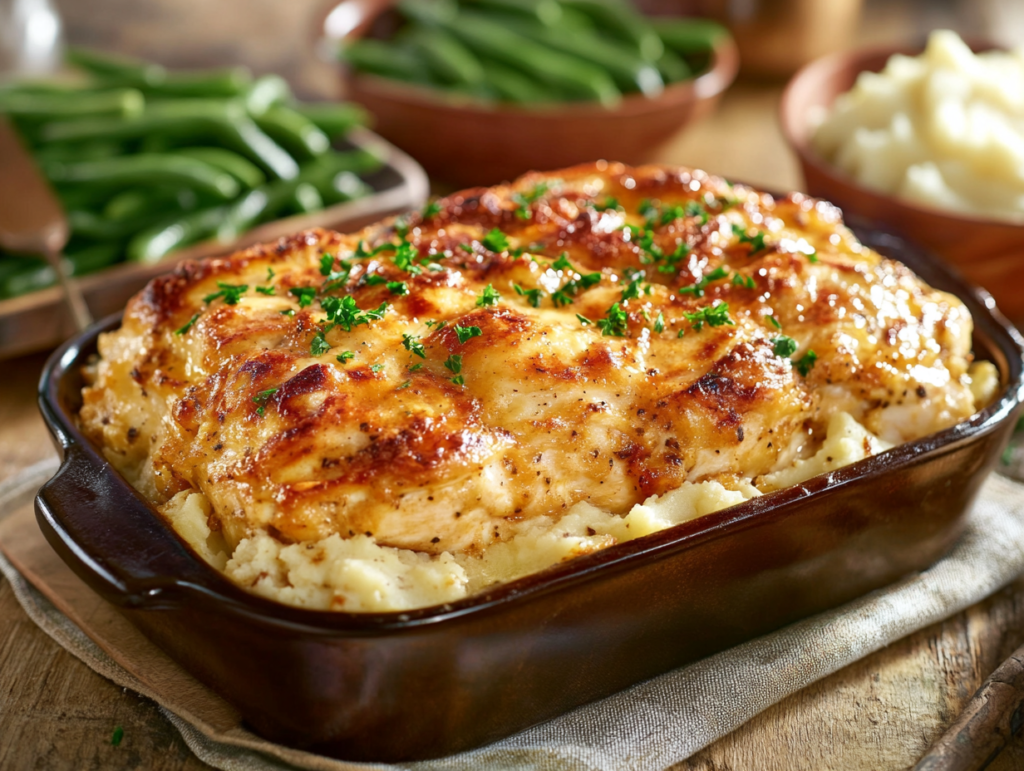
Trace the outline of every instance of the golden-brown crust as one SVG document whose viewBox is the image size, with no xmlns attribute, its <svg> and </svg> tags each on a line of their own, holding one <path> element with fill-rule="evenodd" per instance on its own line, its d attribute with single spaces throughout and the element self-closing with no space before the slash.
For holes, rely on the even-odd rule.
<svg viewBox="0 0 1024 771">
<path fill-rule="evenodd" d="M 831 411 L 844 408 L 890 440 L 910 439 L 967 417 L 971 403 L 959 380 L 969 360 L 970 319 L 957 299 L 930 289 L 905 269 L 858 245 L 833 206 L 796 194 L 780 199 L 693 170 L 598 164 L 525 177 L 510 186 L 464 191 L 439 201 L 437 213 L 410 215 L 404 240 L 393 220 L 351 236 L 313 230 L 221 259 L 184 263 L 169 275 L 155 280 L 129 303 L 122 330 L 105 337 L 96 385 L 86 390 L 82 424 L 118 463 L 152 466 L 152 494 L 162 500 L 184 488 L 204 491 L 229 542 L 263 526 L 292 541 L 369 532 L 382 543 L 429 551 L 482 549 L 511 521 L 559 512 L 584 499 L 616 513 L 688 481 L 757 479 L 811 450 Z M 388 304 L 383 318 L 349 328 L 330 325 L 323 297 L 350 297 L 362 311 Z M 348 279 L 327 292 L 319 262 L 324 253 L 350 263 Z M 405 240 L 414 248 L 413 273 L 399 265 L 394 248 L 363 258 L 354 254 Z M 627 315 L 623 336 L 602 334 L 599 325 L 615 302 Z M 889 407 L 915 406 L 932 417 L 904 431 Z M 235 306 L 216 296 L 219 283 L 249 286 Z M 729 323 L 713 326 L 694 315 L 723 303 Z M 800 349 L 789 359 L 776 349 L 780 334 L 795 339 Z M 811 349 L 819 358 L 804 376 L 791 364 Z M 645 200 L 656 201 L 657 214 L 649 226 L 638 211 Z M 495 227 L 511 241 L 507 249 L 484 241 Z M 565 287 L 593 271 L 601 276 L 592 286 Z M 501 295 L 495 305 L 478 302 L 489 284 Z M 319 331 L 330 349 L 319 356 L 311 349 Z M 452 357 L 460 357 L 462 383 L 453 381 Z M 403 335 L 414 335 L 423 356 L 403 344 Z M 294 290 L 308 287 L 311 302 L 302 306 Z M 460 340 L 455 324 L 480 334 Z M 627 292 L 631 276 L 639 277 L 637 297 Z M 726 277 L 698 283 L 721 267 Z M 121 439 L 131 427 L 142 442 Z M 554 266 L 563 252 L 572 268 Z M 603 208 L 614 197 L 622 208 Z"/>
</svg>

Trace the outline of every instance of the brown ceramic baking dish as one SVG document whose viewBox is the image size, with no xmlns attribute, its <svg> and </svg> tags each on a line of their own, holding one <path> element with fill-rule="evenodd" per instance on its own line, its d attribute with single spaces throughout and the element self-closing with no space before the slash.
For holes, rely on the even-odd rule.
<svg viewBox="0 0 1024 771">
<path fill-rule="evenodd" d="M 849 600 L 928 566 L 946 551 L 961 533 L 965 512 L 1011 432 L 1022 395 L 1022 339 L 981 291 L 970 289 L 945 268 L 902 241 L 869 228 L 853 228 L 865 243 L 908 264 L 931 284 L 962 296 L 975 319 L 974 352 L 998 365 L 1002 386 L 997 401 L 965 423 L 785 490 L 560 565 L 453 604 L 401 613 L 355 614 L 302 610 L 253 596 L 233 585 L 191 552 L 76 428 L 82 365 L 95 351 L 97 334 L 118 324 L 111 318 L 57 350 L 41 380 L 41 411 L 64 457 L 62 468 L 36 498 L 38 521 L 50 543 L 79 576 L 185 668 L 237 706 L 253 730 L 272 740 L 347 759 L 399 761 L 437 757 L 482 745 L 648 678 Z"/>
</svg>

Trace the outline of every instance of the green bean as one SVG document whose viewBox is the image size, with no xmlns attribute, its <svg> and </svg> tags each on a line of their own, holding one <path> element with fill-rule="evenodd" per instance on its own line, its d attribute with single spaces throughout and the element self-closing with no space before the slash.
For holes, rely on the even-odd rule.
<svg viewBox="0 0 1024 771">
<path fill-rule="evenodd" d="M 325 133 L 329 138 L 333 139 L 343 136 L 356 126 L 367 125 L 369 118 L 368 113 L 359 105 L 352 103 L 308 103 L 293 105 L 292 109 L 304 116 Z"/>
<path fill-rule="evenodd" d="M 721 39 L 728 37 L 728 31 L 721 25 L 711 19 L 652 19 L 651 24 L 667 48 L 683 56 L 709 53 Z"/>
<path fill-rule="evenodd" d="M 676 82 L 688 79 L 694 76 L 694 70 L 673 50 L 667 49 L 656 63 L 659 71 L 667 82 Z"/>
<path fill-rule="evenodd" d="M 164 97 L 197 97 L 212 98 L 237 96 L 246 92 L 253 83 L 252 73 L 246 67 L 233 67 L 223 69 L 170 72 L 162 81 L 138 86 L 149 95 Z"/>
<path fill-rule="evenodd" d="M 334 204 L 357 199 L 372 193 L 372 188 L 358 176 L 350 171 L 340 171 L 326 179 L 320 180 L 317 189 L 324 201 L 325 205 Z"/>
<path fill-rule="evenodd" d="M 244 98 L 246 108 L 250 115 L 257 116 L 269 109 L 272 105 L 289 102 L 292 96 L 290 87 L 284 79 L 276 75 L 263 75 L 252 84 Z"/>
<path fill-rule="evenodd" d="M 90 160 L 96 160 L 112 157 L 123 153 L 124 147 L 120 143 L 99 141 L 59 144 L 49 145 L 36 149 L 33 154 L 38 163 L 43 164 L 57 162 L 70 162 Z"/>
<path fill-rule="evenodd" d="M 19 257 L 0 261 L 0 298 L 8 298 L 47 288 L 57 283 L 57 277 L 51 266 L 41 259 Z M 64 256 L 64 266 L 69 275 L 79 276 L 91 273 L 116 263 L 123 247 L 118 243 L 95 245 Z"/>
<path fill-rule="evenodd" d="M 292 157 L 261 130 L 246 114 L 242 104 L 228 101 L 202 100 L 180 100 L 148 106 L 143 114 L 127 119 L 93 118 L 45 123 L 40 130 L 40 138 L 45 143 L 102 139 L 136 139 L 154 135 L 165 134 L 175 139 L 213 136 L 245 155 L 276 177 L 289 178 L 298 173 L 298 166 Z"/>
<path fill-rule="evenodd" d="M 341 52 L 341 58 L 360 71 L 395 79 L 418 83 L 430 83 L 426 63 L 418 53 L 408 48 L 401 48 L 394 44 L 371 39 L 360 39 L 345 44 Z"/>
<path fill-rule="evenodd" d="M 66 60 L 71 63 L 102 79 L 107 78 L 114 78 L 147 85 L 157 84 L 165 80 L 168 74 L 165 68 L 157 64 L 127 57 L 115 56 L 80 47 L 69 47 L 65 53 Z"/>
<path fill-rule="evenodd" d="M 45 166 L 44 171 L 52 182 L 65 184 L 78 183 L 119 186 L 128 185 L 178 185 L 190 187 L 196 190 L 224 200 L 236 197 L 240 190 L 238 183 L 232 176 L 208 164 L 193 158 L 154 154 L 138 154 L 77 163 L 52 163 Z"/>
<path fill-rule="evenodd" d="M 140 91 L 133 89 L 118 89 L 101 92 L 91 93 L 27 94 L 8 93 L 0 95 L 0 113 L 22 120 L 55 120 L 88 116 L 105 115 L 128 116 L 140 114 L 144 110 L 145 100 Z"/>
<path fill-rule="evenodd" d="M 231 203 L 199 210 L 180 217 L 170 218 L 140 232 L 129 241 L 126 251 L 128 259 L 135 262 L 150 263 L 156 262 L 169 253 L 178 249 L 214 235 L 233 205 Z"/>
<path fill-rule="evenodd" d="M 440 82 L 457 86 L 475 87 L 485 82 L 483 69 L 477 57 L 453 36 L 442 30 L 415 26 L 403 40 L 413 47 L 427 63 L 436 79 Z"/>
<path fill-rule="evenodd" d="M 264 132 L 281 145 L 295 158 L 301 161 L 310 160 L 323 154 L 330 148 L 330 138 L 306 117 L 286 106 L 279 104 L 271 107 L 262 114 L 255 117 L 256 123 Z"/>
<path fill-rule="evenodd" d="M 617 85 L 627 91 L 639 91 L 648 96 L 656 96 L 664 90 L 664 82 L 657 68 L 653 66 L 623 44 L 605 39 L 595 34 L 580 32 L 571 35 L 525 20 L 510 18 L 503 23 L 510 29 L 550 48 L 570 54 L 601 67 L 615 79 Z"/>
<path fill-rule="evenodd" d="M 575 97 L 596 99 L 606 106 L 615 106 L 621 98 L 621 93 L 604 70 L 576 57 L 551 50 L 530 40 L 481 14 L 462 13 L 455 22 L 447 25 L 447 29 L 480 55 L 486 55 L 527 73 L 544 83 Z"/>
<path fill-rule="evenodd" d="M 110 241 L 122 239 L 135 233 L 142 229 L 151 225 L 158 220 L 167 216 L 165 212 L 145 214 L 135 218 L 118 220 L 110 219 L 86 210 L 68 210 L 67 215 L 68 222 L 72 233 L 76 236 L 97 241 Z"/>
<path fill-rule="evenodd" d="M 184 212 L 196 208 L 199 199 L 193 190 L 186 188 L 177 189 L 171 188 L 131 188 L 116 195 L 109 200 L 103 210 L 103 216 L 115 221 L 138 219 L 150 215 L 162 214 L 166 215 L 176 211 Z"/>
<path fill-rule="evenodd" d="M 555 92 L 524 74 L 499 62 L 485 58 L 481 58 L 487 85 L 491 86 L 501 99 L 518 104 L 529 104 L 555 101 L 557 97 Z"/>
<path fill-rule="evenodd" d="M 656 62 L 664 53 L 664 45 L 661 39 L 644 18 L 627 3 L 622 0 L 559 0 L 564 8 L 579 11 L 590 17 L 599 27 L 610 35 L 634 45 L 641 57 L 650 62 Z"/>
<path fill-rule="evenodd" d="M 558 25 L 563 21 L 563 8 L 557 0 L 475 0 L 474 4 L 484 8 L 501 12 L 511 12 L 524 15 L 550 27 Z"/>
<path fill-rule="evenodd" d="M 256 187 L 266 181 L 266 175 L 254 164 L 239 154 L 232 151 L 217 147 L 185 147 L 174 150 L 174 154 L 197 159 L 230 174 L 247 188 Z"/>
<path fill-rule="evenodd" d="M 308 182 L 303 182 L 296 186 L 292 194 L 291 199 L 288 204 L 288 209 L 297 213 L 309 213 L 319 211 L 324 208 L 324 202 L 317 188 Z"/>
</svg>

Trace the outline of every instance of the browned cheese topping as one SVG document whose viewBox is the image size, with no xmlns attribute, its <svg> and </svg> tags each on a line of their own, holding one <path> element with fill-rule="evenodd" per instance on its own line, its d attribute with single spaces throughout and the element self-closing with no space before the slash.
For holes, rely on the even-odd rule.
<svg viewBox="0 0 1024 771">
<path fill-rule="evenodd" d="M 817 450 L 830 414 L 843 409 L 887 442 L 907 441 L 954 424 L 975 411 L 963 379 L 970 359 L 971 319 L 961 303 L 856 242 L 833 206 L 799 194 L 779 199 L 694 170 L 600 164 L 525 176 L 512 185 L 458 192 L 412 215 L 348 235 L 316 230 L 220 259 L 186 263 L 151 283 L 129 303 L 122 328 L 102 337 L 94 385 L 86 390 L 81 422 L 119 469 L 141 476 L 141 488 L 159 504 L 187 488 L 203 492 L 213 506 L 210 522 L 232 545 L 261 527 L 285 543 L 369 533 L 381 544 L 428 552 L 478 553 L 522 519 L 559 514 L 580 500 L 617 514 L 685 482 L 757 480 Z"/>
</svg>

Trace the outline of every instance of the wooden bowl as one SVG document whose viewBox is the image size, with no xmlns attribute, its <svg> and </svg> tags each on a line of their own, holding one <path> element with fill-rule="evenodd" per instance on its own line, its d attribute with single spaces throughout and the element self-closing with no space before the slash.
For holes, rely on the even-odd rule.
<svg viewBox="0 0 1024 771">
<path fill-rule="evenodd" d="M 710 112 L 723 91 L 734 81 L 740 61 L 733 40 L 725 38 L 715 47 L 711 68 L 696 78 L 670 85 L 656 99 L 637 94 L 625 96 L 619 106 L 611 110 L 596 103 L 577 102 L 531 107 L 496 105 L 447 95 L 431 89 L 343 69 L 345 97 L 362 104 L 375 116 L 374 130 L 418 160 L 433 178 L 462 187 L 493 184 L 514 178 L 530 170 L 562 168 L 603 158 L 637 165 L 655 160 L 660 150 L 686 125 Z M 336 46 L 341 40 L 366 34 L 374 20 L 393 4 L 387 0 L 345 0 L 328 12 L 322 28 L 327 44 Z"/>
<path fill-rule="evenodd" d="M 823 108 L 829 108 L 839 95 L 849 90 L 863 71 L 879 72 L 892 54 L 918 55 L 922 49 L 892 47 L 835 54 L 815 61 L 800 70 L 787 85 L 780 104 L 780 121 L 784 136 L 799 158 L 807 192 L 814 196 L 829 200 L 847 212 L 857 213 L 927 247 L 954 267 L 970 281 L 987 288 L 1005 315 L 1018 324 L 1024 323 L 1024 225 L 963 215 L 911 203 L 865 187 L 817 155 L 811 145 L 812 117 Z M 985 50 L 992 47 L 978 45 L 974 50 Z"/>
</svg>

